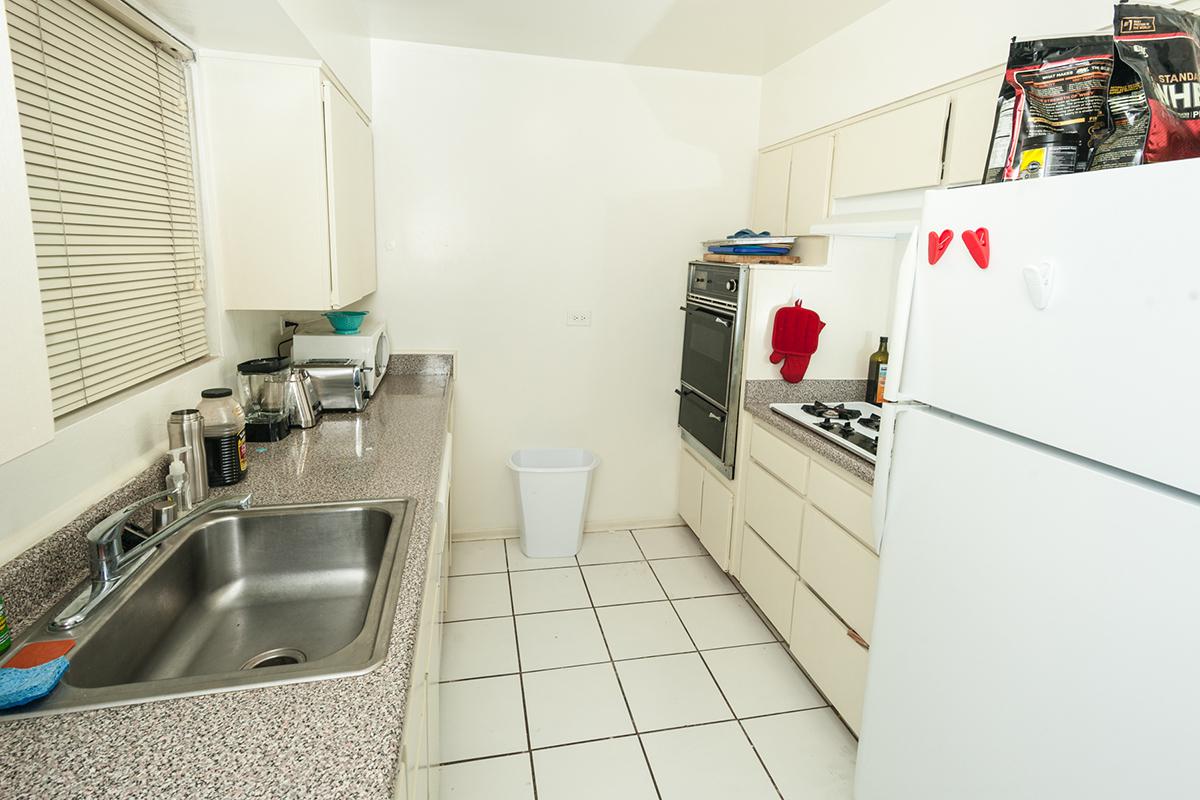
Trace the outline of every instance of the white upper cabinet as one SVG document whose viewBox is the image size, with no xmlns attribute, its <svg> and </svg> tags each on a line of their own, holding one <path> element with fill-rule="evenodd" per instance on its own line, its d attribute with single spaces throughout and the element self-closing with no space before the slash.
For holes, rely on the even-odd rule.
<svg viewBox="0 0 1200 800">
<path fill-rule="evenodd" d="M 800 141 L 791 146 L 790 173 L 785 232 L 789 235 L 808 235 L 812 226 L 826 219 L 829 209 L 830 182 L 834 147 L 834 134 L 825 134 Z"/>
<path fill-rule="evenodd" d="M 349 305 L 374 290 L 376 283 L 374 224 L 373 160 L 369 122 L 316 62 L 209 53 L 198 58 L 199 83 L 197 119 L 202 147 L 200 154 L 207 225 L 212 226 L 225 308 L 233 310 L 273 309 L 322 310 Z"/>
<path fill-rule="evenodd" d="M 966 86 L 953 93 L 950 123 L 948 132 L 943 180 L 948 185 L 975 184 L 982 180 L 993 127 L 997 99 L 1002 76 L 994 75 L 986 79 Z"/>
<path fill-rule="evenodd" d="M 774 235 L 783 235 L 786 230 L 790 171 L 792 152 L 792 148 L 785 147 L 760 154 L 756 179 L 751 226 L 756 232 L 767 231 Z"/>
<path fill-rule="evenodd" d="M 947 118 L 950 102 L 948 95 L 940 95 L 850 124 L 837 130 L 837 147 L 833 162 L 832 195 L 837 198 L 858 196 L 934 186 L 941 182 Z"/>
<path fill-rule="evenodd" d="M 373 149 L 370 125 L 354 105 L 332 84 L 325 82 L 323 86 L 325 116 L 327 177 L 331 243 L 332 305 L 338 308 L 375 291 L 377 283 L 375 255 L 375 215 L 373 185 Z"/>
</svg>

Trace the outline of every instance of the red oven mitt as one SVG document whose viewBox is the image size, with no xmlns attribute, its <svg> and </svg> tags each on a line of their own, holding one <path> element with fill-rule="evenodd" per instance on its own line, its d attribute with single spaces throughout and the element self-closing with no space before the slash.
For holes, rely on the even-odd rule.
<svg viewBox="0 0 1200 800">
<path fill-rule="evenodd" d="M 781 376 L 790 383 L 798 383 L 803 379 L 812 355 L 818 348 L 819 335 L 825 325 L 816 312 L 801 307 L 801 301 L 797 301 L 794 306 L 780 308 L 776 312 L 773 326 L 771 363 L 777 364 L 782 361 Z"/>
</svg>

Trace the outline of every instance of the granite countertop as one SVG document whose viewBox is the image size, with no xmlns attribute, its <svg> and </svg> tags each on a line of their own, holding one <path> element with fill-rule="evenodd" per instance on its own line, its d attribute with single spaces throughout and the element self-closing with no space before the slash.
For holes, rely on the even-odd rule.
<svg viewBox="0 0 1200 800">
<path fill-rule="evenodd" d="M 296 431 L 279 443 L 251 446 L 248 479 L 230 491 L 253 490 L 256 505 L 360 499 L 414 498 L 415 517 L 385 663 L 367 675 L 255 689 L 0 723 L 0 769 L 7 797 L 38 798 L 390 798 L 400 738 L 449 411 L 452 380 L 450 356 L 393 356 L 389 373 L 363 413 L 328 414 L 314 430 Z M 75 584 L 56 579 L 87 568 L 80 534 L 105 511 L 103 502 L 64 529 L 0 569 L 0 588 L 15 599 L 15 629 L 26 627 Z M 155 474 L 122 488 L 125 494 L 148 493 L 162 480 L 160 467 Z M 108 506 L 126 502 L 117 491 Z M 42 597 L 56 581 L 55 594 Z"/>
<path fill-rule="evenodd" d="M 865 483 L 869 491 L 874 479 L 874 464 L 864 459 L 800 424 L 770 410 L 771 403 L 845 402 L 848 398 L 860 398 L 865 390 L 865 381 L 853 380 L 806 380 L 795 385 L 781 381 L 747 381 L 744 398 L 745 409 L 750 415 L 798 442 Z"/>
</svg>

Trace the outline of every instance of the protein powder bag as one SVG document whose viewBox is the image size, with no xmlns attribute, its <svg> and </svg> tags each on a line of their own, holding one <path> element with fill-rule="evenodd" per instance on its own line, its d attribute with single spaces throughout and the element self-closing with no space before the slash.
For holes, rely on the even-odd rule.
<svg viewBox="0 0 1200 800">
<path fill-rule="evenodd" d="M 1109 92 L 1110 133 L 1097 145 L 1089 169 L 1102 169 L 1174 160 L 1200 156 L 1200 17 L 1186 11 L 1150 5 L 1122 4 L 1115 8 L 1114 40 L 1118 58 Z"/>
<path fill-rule="evenodd" d="M 983 182 L 989 183 L 1070 173 L 1086 169 L 1092 147 L 1108 130 L 1106 102 L 1113 65 L 1112 38 L 1107 35 L 1085 35 L 1017 41 L 1011 43 L 1004 83 L 999 94 L 991 147 Z"/>
</svg>

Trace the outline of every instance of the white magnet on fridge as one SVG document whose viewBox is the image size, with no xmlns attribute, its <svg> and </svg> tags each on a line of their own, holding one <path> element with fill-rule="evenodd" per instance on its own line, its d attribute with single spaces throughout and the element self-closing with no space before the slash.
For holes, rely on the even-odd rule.
<svg viewBox="0 0 1200 800">
<path fill-rule="evenodd" d="M 1054 270 L 1052 265 L 1046 262 L 1040 262 L 1036 264 L 1027 265 L 1021 270 L 1032 305 L 1039 310 L 1045 310 L 1049 305 L 1053 291 L 1054 281 Z"/>
</svg>

